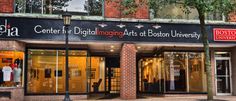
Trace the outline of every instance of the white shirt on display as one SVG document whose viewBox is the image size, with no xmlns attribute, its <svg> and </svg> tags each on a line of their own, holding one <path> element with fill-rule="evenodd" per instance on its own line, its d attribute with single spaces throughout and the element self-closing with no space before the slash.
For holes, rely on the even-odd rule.
<svg viewBox="0 0 236 101">
<path fill-rule="evenodd" d="M 10 66 L 4 66 L 2 70 L 3 74 L 3 81 L 10 81 L 12 69 Z"/>
</svg>

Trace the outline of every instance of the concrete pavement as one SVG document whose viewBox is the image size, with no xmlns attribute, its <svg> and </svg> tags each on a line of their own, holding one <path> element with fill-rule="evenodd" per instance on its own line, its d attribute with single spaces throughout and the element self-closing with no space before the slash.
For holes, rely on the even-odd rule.
<svg viewBox="0 0 236 101">
<path fill-rule="evenodd" d="M 207 96 L 205 95 L 166 95 L 164 96 L 157 97 L 155 96 L 144 96 L 140 98 L 133 100 L 128 100 L 131 101 L 207 101 L 206 98 L 207 100 Z M 236 96 L 214 96 L 214 101 L 236 101 Z M 103 100 L 111 101 L 109 100 L 116 101 L 126 101 L 124 100 L 123 100 L 119 97 L 111 99 L 89 99 L 89 101 L 105 101 Z"/>
</svg>

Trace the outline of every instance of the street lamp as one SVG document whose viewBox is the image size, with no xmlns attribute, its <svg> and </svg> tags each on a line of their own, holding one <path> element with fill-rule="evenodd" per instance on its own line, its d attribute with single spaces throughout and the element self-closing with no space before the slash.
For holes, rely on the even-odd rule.
<svg viewBox="0 0 236 101">
<path fill-rule="evenodd" d="M 66 78 L 65 83 L 66 81 L 66 86 L 65 91 L 66 89 L 64 101 L 71 101 L 69 95 L 69 74 L 68 59 L 68 53 L 69 49 L 68 44 L 68 29 L 71 23 L 71 17 L 72 15 L 66 11 L 62 16 L 65 28 L 65 39 L 66 37 L 65 42 L 66 56 L 66 65 L 65 63 L 66 71 Z"/>
</svg>

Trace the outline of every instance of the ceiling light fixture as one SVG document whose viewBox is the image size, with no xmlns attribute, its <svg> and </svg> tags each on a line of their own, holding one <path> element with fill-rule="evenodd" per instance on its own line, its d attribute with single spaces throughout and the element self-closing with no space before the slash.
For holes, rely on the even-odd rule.
<svg viewBox="0 0 236 101">
<path fill-rule="evenodd" d="M 114 48 L 114 46 L 112 45 L 109 47 Z"/>
<path fill-rule="evenodd" d="M 111 48 L 110 52 L 114 52 L 113 48 L 112 50 Z"/>
</svg>

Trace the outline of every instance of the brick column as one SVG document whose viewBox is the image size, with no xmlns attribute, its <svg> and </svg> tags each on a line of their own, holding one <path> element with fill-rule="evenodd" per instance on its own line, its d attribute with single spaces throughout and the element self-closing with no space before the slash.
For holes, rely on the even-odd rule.
<svg viewBox="0 0 236 101">
<path fill-rule="evenodd" d="M 13 13 L 14 11 L 14 3 L 13 5 L 14 1 L 15 0 L 0 0 L 0 13 Z"/>
<path fill-rule="evenodd" d="M 136 99 L 136 68 L 136 49 L 134 44 L 124 44 L 122 47 L 121 53 L 120 56 L 120 65 L 121 71 L 120 69 L 121 74 L 120 95 L 121 99 Z"/>
</svg>

